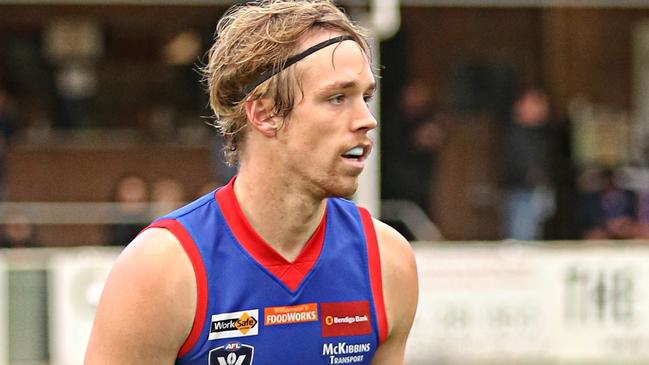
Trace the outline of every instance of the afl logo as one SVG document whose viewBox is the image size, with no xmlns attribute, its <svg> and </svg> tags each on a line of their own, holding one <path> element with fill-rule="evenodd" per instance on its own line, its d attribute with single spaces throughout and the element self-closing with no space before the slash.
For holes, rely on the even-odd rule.
<svg viewBox="0 0 649 365">
<path fill-rule="evenodd" d="M 254 347 L 249 345 L 238 343 L 240 342 L 231 342 L 224 346 L 218 347 L 210 351 L 209 356 L 209 365 L 252 365 L 253 363 Z"/>
<path fill-rule="evenodd" d="M 234 351 L 238 351 L 242 347 L 241 343 L 237 342 L 230 342 L 224 347 L 226 351 L 232 352 Z"/>
</svg>

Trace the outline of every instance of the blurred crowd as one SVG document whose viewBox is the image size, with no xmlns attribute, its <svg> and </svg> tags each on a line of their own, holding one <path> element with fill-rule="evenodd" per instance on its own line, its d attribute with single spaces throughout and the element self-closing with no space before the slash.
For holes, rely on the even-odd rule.
<svg viewBox="0 0 649 365">
<path fill-rule="evenodd" d="M 465 113 L 479 114 L 495 126 L 498 154 L 487 158 L 497 159 L 498 177 L 494 187 L 482 187 L 483 194 L 496 209 L 500 225 L 497 236 L 490 238 L 523 240 L 620 239 L 649 238 L 649 193 L 641 185 L 630 186 L 623 166 L 612 164 L 583 164 L 574 157 L 572 121 L 558 118 L 555 110 L 548 92 L 541 86 L 533 84 L 510 87 L 512 92 L 484 89 L 480 85 L 453 91 L 457 100 L 441 106 L 433 95 L 433 86 L 417 78 L 410 81 L 399 80 L 398 91 L 387 90 L 388 97 L 381 100 L 381 199 L 411 202 L 434 224 L 438 223 L 445 207 L 440 204 L 440 174 L 450 173 L 440 168 L 440 157 L 451 143 L 451 131 Z M 177 178 L 169 176 L 150 183 L 136 174 L 127 174 L 115 181 L 112 199 L 116 204 L 114 222 L 106 226 L 105 243 L 125 246 L 150 220 L 169 212 L 198 195 L 189 194 Z M 0 201 L 4 200 L 6 192 L 7 157 L 23 125 L 19 101 L 5 84 L 7 77 L 0 66 Z M 151 140 L 172 142 L 179 137 L 178 116 L 173 106 L 153 99 L 147 113 L 136 113 L 137 125 Z M 3 212 L 3 224 L 0 230 L 0 247 L 26 247 L 39 245 L 37 228 L 24 213 Z M 212 140 L 212 169 L 215 182 L 209 189 L 228 180 L 237 170 L 223 164 L 222 140 L 214 136 Z M 392 222 L 407 238 L 416 239 L 408 229 L 397 222 Z M 470 76 L 477 71 L 469 68 L 466 74 Z M 75 108 L 71 107 L 69 113 L 76 114 Z M 476 94 L 475 100 L 471 100 L 471 93 Z"/>
<path fill-rule="evenodd" d="M 524 241 L 549 240 L 611 240 L 649 238 L 649 196 L 642 184 L 631 184 L 626 167 L 603 163 L 582 164 L 574 155 L 574 132 L 570 120 L 560 120 L 555 117 L 549 94 L 541 87 L 532 85 L 522 87 L 512 96 L 510 105 L 501 112 L 492 110 L 486 112 L 498 127 L 498 174 L 495 204 L 500 215 L 499 239 L 512 239 Z M 436 200 L 439 169 L 438 159 L 448 142 L 448 132 L 458 120 L 453 118 L 449 109 L 433 106 L 429 86 L 419 81 L 413 81 L 405 85 L 399 96 L 397 112 L 384 116 L 383 125 L 382 155 L 383 197 L 390 199 L 402 199 L 414 202 L 426 213 L 433 222 L 437 222 L 440 208 Z M 401 227 L 406 235 L 410 233 Z"/>
<path fill-rule="evenodd" d="M 499 133 L 501 176 L 498 189 L 502 239 L 532 240 L 577 239 L 629 239 L 649 237 L 649 193 L 629 187 L 623 171 L 615 166 L 579 166 L 570 157 L 569 122 L 554 120 L 549 94 L 539 87 L 525 87 L 516 94 L 506 112 L 500 114 Z M 449 142 L 448 134 L 453 122 L 452 111 L 433 105 L 430 87 L 418 80 L 405 84 L 399 94 L 396 113 L 385 113 L 382 125 L 382 198 L 414 202 L 434 224 L 438 219 L 437 190 L 439 156 Z M 111 245 L 125 245 L 133 239 L 148 222 L 171 211 L 198 195 L 189 195 L 178 179 L 167 177 L 149 183 L 136 174 L 126 174 L 115 182 L 111 200 L 116 202 L 113 223 L 106 225 L 105 242 Z M 6 89 L 0 88 L 0 199 L 4 195 L 5 161 L 19 122 L 19 116 Z M 0 247 L 23 247 L 38 246 L 37 229 L 24 214 L 6 213 L 0 234 Z M 222 183 L 237 171 L 223 164 L 220 142 L 215 140 L 213 161 L 216 179 Z M 408 237 L 411 233 L 397 223 L 397 227 Z M 556 222 L 569 228 L 557 232 Z M 204 193 L 219 183 L 214 183 L 199 192 Z"/>
<path fill-rule="evenodd" d="M 218 186 L 217 182 L 209 183 L 202 186 L 193 194 L 189 194 L 180 180 L 169 177 L 162 177 L 149 182 L 143 177 L 137 174 L 126 174 L 118 179 L 115 183 L 110 203 L 110 212 L 106 217 L 107 223 L 103 225 L 103 243 L 110 246 L 125 246 L 131 241 L 151 222 L 175 210 L 190 200 L 211 192 Z M 43 246 L 39 236 L 38 224 L 34 223 L 27 213 L 14 209 L 1 211 L 3 222 L 0 226 L 0 248 L 26 248 Z"/>
<path fill-rule="evenodd" d="M 144 178 L 136 174 L 127 174 L 120 178 L 116 183 L 112 201 L 116 203 L 112 218 L 113 223 L 106 226 L 106 243 L 110 245 L 125 246 L 145 227 L 152 221 L 165 215 L 180 207 L 187 202 L 213 191 L 218 183 L 209 183 L 201 186 L 195 194 L 188 194 L 185 187 L 178 179 L 167 177 L 157 179 L 149 184 Z"/>
</svg>

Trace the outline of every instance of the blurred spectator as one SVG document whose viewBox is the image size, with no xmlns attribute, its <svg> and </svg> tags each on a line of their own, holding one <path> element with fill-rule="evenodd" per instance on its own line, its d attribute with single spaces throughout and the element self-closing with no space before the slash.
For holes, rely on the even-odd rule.
<svg viewBox="0 0 649 365">
<path fill-rule="evenodd" d="M 141 110 L 139 115 L 140 123 L 144 128 L 147 137 L 157 141 L 168 142 L 178 140 L 177 119 L 176 111 L 173 106 L 160 103 L 156 103 Z"/>
<path fill-rule="evenodd" d="M 170 178 L 163 178 L 155 181 L 152 186 L 151 201 L 153 205 L 151 215 L 155 218 L 165 215 L 182 206 L 186 201 L 184 186 L 178 180 Z"/>
<path fill-rule="evenodd" d="M 0 200 L 4 200 L 6 193 L 6 182 L 7 160 L 9 149 L 17 127 L 18 119 L 16 111 L 12 104 L 11 98 L 7 90 L 4 89 L 2 85 L 0 85 Z"/>
<path fill-rule="evenodd" d="M 634 192 L 620 186 L 617 181 L 615 171 L 606 168 L 599 176 L 593 179 L 592 175 L 586 175 L 587 183 L 599 182 L 598 187 L 593 191 L 585 191 L 581 194 L 578 205 L 578 220 L 582 239 L 631 239 L 636 237 L 638 198 Z"/>
<path fill-rule="evenodd" d="M 506 127 L 504 142 L 504 162 L 506 190 L 506 200 L 504 220 L 504 237 L 522 240 L 537 240 L 543 238 L 543 222 L 554 212 L 554 199 L 550 176 L 551 158 L 550 103 L 547 95 L 542 89 L 530 88 L 522 92 L 512 106 L 510 122 Z"/>
<path fill-rule="evenodd" d="M 113 201 L 116 202 L 114 217 L 118 222 L 108 226 L 108 244 L 122 246 L 126 245 L 145 227 L 149 217 L 147 207 L 148 197 L 149 193 L 147 183 L 140 176 L 129 174 L 119 179 L 115 187 L 113 195 Z"/>
<path fill-rule="evenodd" d="M 649 191 L 643 191 L 637 194 L 638 199 L 638 203 L 637 224 L 635 238 L 642 239 L 649 239 Z"/>
<path fill-rule="evenodd" d="M 34 247 L 36 243 L 36 230 L 31 220 L 25 214 L 14 212 L 6 213 L 5 222 L 2 226 L 2 230 L 0 234 L 0 248 L 21 248 Z"/>
<path fill-rule="evenodd" d="M 414 81 L 407 84 L 403 89 L 396 115 L 386 115 L 386 120 L 382 127 L 382 134 L 387 137 L 382 139 L 382 191 L 382 197 L 386 199 L 403 199 L 413 201 L 423 209 L 431 219 L 435 219 L 434 204 L 431 193 L 434 189 L 434 185 L 437 157 L 437 153 L 444 143 L 446 139 L 445 121 L 442 114 L 436 113 L 431 100 L 431 93 L 429 88 L 423 81 Z"/>
</svg>

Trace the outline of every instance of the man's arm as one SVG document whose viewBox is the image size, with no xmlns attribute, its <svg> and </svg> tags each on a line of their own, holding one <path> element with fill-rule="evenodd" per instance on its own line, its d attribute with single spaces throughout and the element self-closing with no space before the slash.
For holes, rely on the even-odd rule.
<svg viewBox="0 0 649 365">
<path fill-rule="evenodd" d="M 171 233 L 163 229 L 151 228 L 139 235 L 120 255 L 107 280 L 97 310 L 85 360 L 86 365 L 118 364 L 123 365 L 173 365 L 179 350 L 189 333 L 193 322 L 196 304 L 196 284 L 192 265 L 179 242 Z"/>
<path fill-rule="evenodd" d="M 404 363 L 406 341 L 412 325 L 416 311 L 418 296 L 418 284 L 416 264 L 412 249 L 408 241 L 394 229 L 378 220 L 374 220 L 381 258 L 383 289 L 388 325 L 388 334 L 384 343 L 377 349 L 372 365 L 400 365 Z"/>
</svg>

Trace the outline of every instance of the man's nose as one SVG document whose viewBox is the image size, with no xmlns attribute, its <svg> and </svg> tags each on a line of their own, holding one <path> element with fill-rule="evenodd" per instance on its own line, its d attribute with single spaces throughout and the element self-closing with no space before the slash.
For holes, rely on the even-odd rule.
<svg viewBox="0 0 649 365">
<path fill-rule="evenodd" d="M 378 124 L 376 119 L 372 113 L 370 106 L 365 100 L 361 99 L 356 105 L 353 124 L 353 130 L 362 130 L 369 131 L 376 128 Z"/>
</svg>

